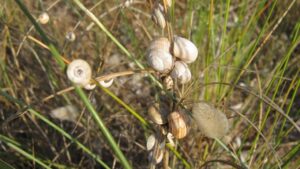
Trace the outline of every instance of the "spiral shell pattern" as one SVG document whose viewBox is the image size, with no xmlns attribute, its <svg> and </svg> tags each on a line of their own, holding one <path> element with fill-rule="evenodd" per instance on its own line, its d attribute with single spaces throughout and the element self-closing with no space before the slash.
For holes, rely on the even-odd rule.
<svg viewBox="0 0 300 169">
<path fill-rule="evenodd" d="M 75 59 L 77 60 L 73 60 L 68 66 L 67 71 L 67 75 L 68 79 L 76 85 L 83 86 L 88 85 L 91 79 L 92 75 L 92 71 L 90 65 L 85 61 L 81 59 Z"/>
</svg>

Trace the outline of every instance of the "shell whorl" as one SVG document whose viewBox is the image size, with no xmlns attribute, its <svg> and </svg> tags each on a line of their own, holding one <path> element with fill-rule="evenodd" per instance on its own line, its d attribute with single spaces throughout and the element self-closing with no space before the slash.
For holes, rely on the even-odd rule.
<svg viewBox="0 0 300 169">
<path fill-rule="evenodd" d="M 83 86 L 88 85 L 91 79 L 92 75 L 92 71 L 90 65 L 85 61 L 81 59 L 75 59 L 77 60 L 73 60 L 68 66 L 67 71 L 67 75 L 68 79 L 76 85 Z"/>
<path fill-rule="evenodd" d="M 174 67 L 171 73 L 171 77 L 174 79 L 177 79 L 179 83 L 183 84 L 186 83 L 191 80 L 191 73 L 187 65 L 187 64 L 182 61 L 176 61 L 174 65 Z"/>
<path fill-rule="evenodd" d="M 190 63 L 194 62 L 197 58 L 198 54 L 198 50 L 194 43 L 187 39 L 182 37 L 176 36 L 175 35 L 173 42 L 173 55 L 186 63 Z"/>
</svg>

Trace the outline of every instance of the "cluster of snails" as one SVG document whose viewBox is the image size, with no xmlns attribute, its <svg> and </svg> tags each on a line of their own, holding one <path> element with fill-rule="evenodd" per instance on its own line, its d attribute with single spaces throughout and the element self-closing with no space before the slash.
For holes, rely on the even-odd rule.
<svg viewBox="0 0 300 169">
<path fill-rule="evenodd" d="M 196 46 L 189 40 L 185 38 L 177 36 L 174 36 L 172 43 L 167 38 L 161 37 L 156 39 L 151 42 L 148 48 L 147 53 L 147 61 L 150 66 L 156 71 L 163 74 L 169 75 L 174 79 L 178 81 L 178 82 L 182 84 L 186 83 L 191 80 L 191 72 L 187 64 L 195 61 L 198 55 L 198 50 Z"/>
<path fill-rule="evenodd" d="M 148 108 L 148 114 L 150 118 L 151 121 L 158 126 L 161 132 L 157 133 L 154 135 L 150 135 L 147 140 L 147 150 L 150 151 L 149 157 L 150 161 L 155 163 L 156 164 L 160 163 L 162 159 L 162 155 L 165 150 L 165 142 L 164 138 L 167 138 L 167 140 L 171 146 L 175 146 L 173 139 L 173 138 L 180 139 L 184 138 L 188 133 L 189 129 L 189 120 L 187 116 L 183 113 L 179 111 L 175 111 L 171 112 L 170 111 L 167 105 L 162 103 L 155 103 Z"/>
<path fill-rule="evenodd" d="M 96 84 L 94 84 L 91 82 L 92 78 L 92 71 L 91 67 L 85 60 L 79 59 L 74 59 L 69 65 L 68 63 L 67 71 L 66 71 L 68 79 L 75 85 L 83 87 L 87 90 L 93 90 L 96 86 Z M 113 79 L 112 79 L 107 82 L 103 81 L 99 81 L 100 84 L 104 87 L 110 87 L 112 84 L 113 83 Z"/>
</svg>

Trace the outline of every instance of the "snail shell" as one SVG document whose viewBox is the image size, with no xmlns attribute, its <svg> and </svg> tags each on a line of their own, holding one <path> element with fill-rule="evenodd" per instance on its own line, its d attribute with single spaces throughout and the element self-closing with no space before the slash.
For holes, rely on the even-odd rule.
<svg viewBox="0 0 300 169">
<path fill-rule="evenodd" d="M 187 64 L 182 61 L 176 61 L 174 65 L 174 67 L 171 73 L 171 77 L 174 79 L 177 79 L 179 83 L 183 84 L 186 83 L 191 80 L 191 73 L 187 65 Z"/>
<path fill-rule="evenodd" d="M 152 41 L 151 42 L 148 48 L 148 51 L 159 49 L 163 50 L 167 52 L 171 51 L 170 50 L 171 44 L 169 40 L 168 39 L 168 38 L 163 37 L 159 37 Z"/>
<path fill-rule="evenodd" d="M 67 32 L 66 37 L 65 35 L 66 41 L 67 39 L 70 43 L 71 42 L 75 41 L 76 37 L 75 33 L 72 31 L 71 32 Z"/>
<path fill-rule="evenodd" d="M 167 90 L 169 90 L 173 88 L 174 84 L 174 82 L 172 78 L 170 77 L 172 76 L 166 76 L 163 80 L 163 84 Z"/>
<path fill-rule="evenodd" d="M 44 12 L 40 14 L 38 18 L 38 21 L 42 24 L 47 24 L 48 23 L 50 18 L 48 14 L 49 13 Z"/>
<path fill-rule="evenodd" d="M 68 66 L 67 71 L 67 75 L 68 79 L 76 85 L 83 86 L 84 86 L 88 85 L 91 79 L 92 73 L 92 71 L 90 65 L 85 61 L 81 59 L 75 59 L 77 60 L 73 60 Z"/>
<path fill-rule="evenodd" d="M 153 134 L 151 135 L 147 138 L 147 140 L 146 147 L 148 151 L 152 150 L 154 148 L 155 144 L 157 141 L 157 140 L 154 134 Z"/>
<path fill-rule="evenodd" d="M 186 117 L 181 113 L 176 111 L 169 114 L 168 119 L 170 133 L 171 132 L 175 138 L 179 139 L 183 138 L 187 135 L 188 131 L 188 126 Z"/>
<path fill-rule="evenodd" d="M 155 70 L 161 73 L 166 73 L 170 71 L 173 65 L 173 59 L 171 54 L 162 49 L 154 49 L 149 51 L 147 57 L 148 64 Z"/>
<path fill-rule="evenodd" d="M 204 102 L 199 102 L 201 103 L 195 103 L 193 106 L 192 113 L 193 111 L 193 116 L 198 126 L 202 133 L 208 137 L 213 138 L 220 138 L 222 137 L 228 132 L 229 128 L 229 123 L 227 118 L 225 114 L 211 105 Z"/>
<path fill-rule="evenodd" d="M 149 154 L 148 159 L 149 161 L 154 163 L 157 164 L 158 164 L 162 161 L 163 157 L 163 152 L 165 152 L 161 149 L 159 148 L 155 149 L 158 151 L 151 151 Z"/>
<path fill-rule="evenodd" d="M 175 36 L 173 40 L 173 55 L 186 63 L 191 63 L 195 61 L 198 55 L 198 50 L 194 43 L 187 39 L 177 36 Z"/>
<path fill-rule="evenodd" d="M 165 19 L 164 12 L 163 8 L 161 4 L 158 4 L 154 9 L 152 15 L 152 19 L 156 25 L 157 24 L 160 28 L 164 29 L 166 25 L 166 21 Z"/>
<path fill-rule="evenodd" d="M 161 125 L 166 123 L 167 122 L 168 110 L 166 106 L 161 104 L 161 105 L 158 103 L 156 103 L 151 106 L 150 106 L 148 110 L 148 114 L 151 120 L 155 123 Z"/>
</svg>

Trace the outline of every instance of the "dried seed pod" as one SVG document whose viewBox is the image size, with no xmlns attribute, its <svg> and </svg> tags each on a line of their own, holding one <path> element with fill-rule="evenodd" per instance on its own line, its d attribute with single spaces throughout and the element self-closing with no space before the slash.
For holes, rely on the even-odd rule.
<svg viewBox="0 0 300 169">
<path fill-rule="evenodd" d="M 198 50 L 194 43 L 189 40 L 182 37 L 176 36 L 175 36 L 173 40 L 173 55 L 186 63 L 191 63 L 195 61 L 198 55 Z"/>
<path fill-rule="evenodd" d="M 160 49 L 166 51 L 166 52 L 170 52 L 171 43 L 170 42 L 168 39 L 169 38 L 162 37 L 158 37 L 160 38 L 157 38 L 151 41 L 150 46 L 149 44 L 148 51 L 150 52 L 152 50 Z"/>
<path fill-rule="evenodd" d="M 42 24 L 47 24 L 49 22 L 50 18 L 47 12 L 44 12 L 40 14 L 38 18 L 38 21 Z"/>
<path fill-rule="evenodd" d="M 155 144 L 157 141 L 157 140 L 154 134 L 150 135 L 147 139 L 146 148 L 148 151 L 152 150 L 155 145 Z"/>
<path fill-rule="evenodd" d="M 172 76 L 166 76 L 163 80 L 163 84 L 167 90 L 169 90 L 173 88 L 174 83 L 172 78 L 170 77 Z"/>
<path fill-rule="evenodd" d="M 155 70 L 161 73 L 166 73 L 170 71 L 173 65 L 173 60 L 172 55 L 168 52 L 165 51 L 161 49 L 150 50 L 147 56 L 147 60 L 149 65 Z"/>
<path fill-rule="evenodd" d="M 175 138 L 179 139 L 183 138 L 187 135 L 188 131 L 188 124 L 186 117 L 181 113 L 176 111 L 169 114 L 168 119 L 170 133 L 171 132 Z"/>
<path fill-rule="evenodd" d="M 152 19 L 156 25 L 157 24 L 160 28 L 164 29 L 166 25 L 166 20 L 164 15 L 164 11 L 162 6 L 163 5 L 159 4 L 155 7 L 154 8 L 152 15 Z"/>
<path fill-rule="evenodd" d="M 196 122 L 202 133 L 211 138 L 220 138 L 224 136 L 227 133 L 229 129 L 229 123 L 227 118 L 225 114 L 211 105 L 204 102 L 199 102 L 201 103 L 195 103 L 193 106 L 192 113 L 193 111 L 193 116 Z"/>
<path fill-rule="evenodd" d="M 75 41 L 76 37 L 75 33 L 71 31 L 72 32 L 67 32 L 66 37 L 65 35 L 66 40 L 69 40 L 67 41 L 71 42 Z"/>
<path fill-rule="evenodd" d="M 92 71 L 90 65 L 85 61 L 81 59 L 75 59 L 77 60 L 73 60 L 68 66 L 67 71 L 67 75 L 68 79 L 76 85 L 83 86 L 88 85 L 91 79 L 92 73 Z"/>
<path fill-rule="evenodd" d="M 162 104 L 156 103 L 151 106 L 150 106 L 148 110 L 148 114 L 151 120 L 155 123 L 161 125 L 166 123 L 167 121 L 168 112 L 168 108 L 164 105 Z"/>
<path fill-rule="evenodd" d="M 174 79 L 177 79 L 179 83 L 184 84 L 191 80 L 191 73 L 186 63 L 185 63 L 181 61 L 176 61 L 174 65 L 174 67 L 171 73 L 171 77 Z"/>
</svg>

